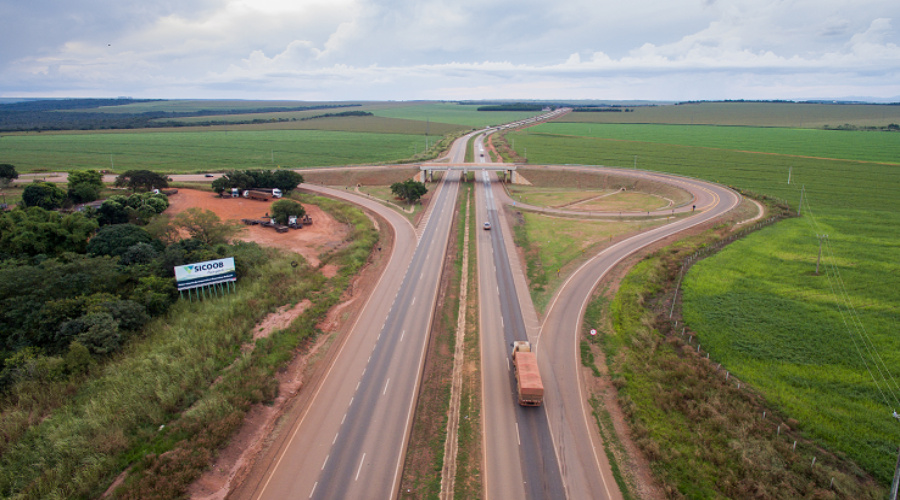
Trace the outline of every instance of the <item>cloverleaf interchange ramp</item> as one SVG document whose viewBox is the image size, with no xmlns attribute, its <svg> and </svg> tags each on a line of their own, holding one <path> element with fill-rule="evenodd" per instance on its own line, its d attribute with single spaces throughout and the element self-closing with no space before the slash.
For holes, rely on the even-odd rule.
<svg viewBox="0 0 900 500">
<path fill-rule="evenodd" d="M 478 232 L 483 389 L 484 477 L 487 498 L 619 498 L 595 428 L 589 424 L 589 410 L 580 391 L 577 351 L 578 330 L 583 308 L 598 280 L 616 263 L 649 244 L 720 215 L 737 204 L 737 196 L 730 191 L 705 183 L 673 177 L 666 181 L 680 183 L 698 197 L 698 214 L 618 243 L 587 262 L 562 286 L 541 325 L 538 321 L 503 217 L 498 216 L 501 205 L 511 203 L 490 173 L 476 173 L 476 212 L 479 222 L 490 221 L 495 230 Z M 303 184 L 304 189 L 345 199 L 380 215 L 394 229 L 394 251 L 373 293 L 367 300 L 329 368 L 314 387 L 296 421 L 288 423 L 262 471 L 234 492 L 234 498 L 392 498 L 396 495 L 422 369 L 459 182 L 458 172 L 446 173 L 434 197 L 427 222 L 418 241 L 411 225 L 401 215 L 377 202 L 343 191 Z M 509 342 L 528 339 L 535 345 L 546 389 L 544 407 L 526 409 L 516 404 L 514 379 L 509 364 Z M 450 160 L 459 162 L 469 135 L 456 142 Z"/>
</svg>

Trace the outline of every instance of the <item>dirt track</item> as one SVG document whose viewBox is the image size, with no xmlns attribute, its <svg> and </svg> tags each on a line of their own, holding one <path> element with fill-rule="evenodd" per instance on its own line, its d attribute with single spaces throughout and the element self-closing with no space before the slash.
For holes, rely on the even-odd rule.
<svg viewBox="0 0 900 500">
<path fill-rule="evenodd" d="M 253 241 L 265 246 L 277 247 L 299 253 L 314 267 L 319 265 L 319 255 L 340 245 L 349 236 L 349 228 L 334 219 L 315 205 L 304 204 L 304 207 L 314 222 L 312 226 L 307 226 L 300 230 L 292 230 L 286 233 L 278 233 L 272 229 L 258 226 L 249 226 L 237 237 L 244 241 Z M 273 200 L 262 201 L 240 198 L 222 198 L 210 192 L 187 189 L 179 189 L 178 193 L 170 197 L 170 206 L 167 213 L 176 214 L 193 206 L 214 211 L 221 219 L 239 221 L 244 218 L 262 218 L 267 214 Z"/>
</svg>

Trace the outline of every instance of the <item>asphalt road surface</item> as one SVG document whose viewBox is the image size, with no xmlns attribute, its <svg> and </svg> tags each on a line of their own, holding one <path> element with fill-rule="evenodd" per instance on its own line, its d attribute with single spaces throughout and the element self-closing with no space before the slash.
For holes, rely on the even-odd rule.
<svg viewBox="0 0 900 500">
<path fill-rule="evenodd" d="M 517 402 L 515 378 L 510 359 L 511 344 L 515 340 L 528 340 L 519 299 L 508 257 L 504 235 L 505 226 L 498 215 L 491 187 L 493 176 L 485 171 L 475 173 L 478 223 L 490 222 L 491 229 L 481 231 L 477 239 L 479 272 L 480 324 L 484 417 L 485 480 L 488 498 L 565 498 L 565 492 L 544 407 L 522 407 Z"/>
</svg>

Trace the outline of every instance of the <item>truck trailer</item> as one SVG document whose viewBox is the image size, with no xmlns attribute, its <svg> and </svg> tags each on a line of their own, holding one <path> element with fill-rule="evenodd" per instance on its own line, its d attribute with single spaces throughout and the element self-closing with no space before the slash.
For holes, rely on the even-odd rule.
<svg viewBox="0 0 900 500">
<path fill-rule="evenodd" d="M 544 388 L 540 375 L 537 362 L 536 354 L 531 351 L 530 343 L 526 341 L 517 341 L 513 342 L 512 356 L 517 384 L 518 401 L 521 406 L 542 406 Z"/>
</svg>

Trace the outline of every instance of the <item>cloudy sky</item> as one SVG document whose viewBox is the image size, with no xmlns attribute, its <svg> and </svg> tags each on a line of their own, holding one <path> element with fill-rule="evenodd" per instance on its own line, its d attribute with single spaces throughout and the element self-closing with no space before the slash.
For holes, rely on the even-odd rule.
<svg viewBox="0 0 900 500">
<path fill-rule="evenodd" d="M 793 99 L 866 97 L 900 101 L 900 0 L 523 0 L 33 0 L 0 0 L 0 98 L 37 96 L 333 100 L 492 99 Z"/>
</svg>

